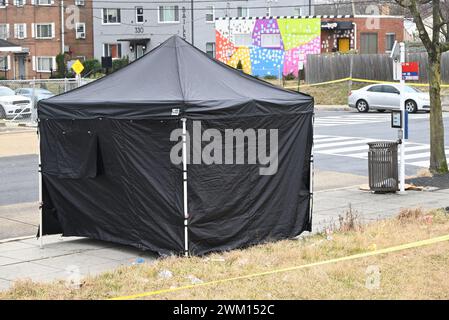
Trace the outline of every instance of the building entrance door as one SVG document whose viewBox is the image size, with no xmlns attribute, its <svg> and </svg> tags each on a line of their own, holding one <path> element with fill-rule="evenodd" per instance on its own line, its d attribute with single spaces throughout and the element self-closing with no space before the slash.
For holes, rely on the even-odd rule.
<svg viewBox="0 0 449 320">
<path fill-rule="evenodd" d="M 350 39 L 348 38 L 339 38 L 338 41 L 338 51 L 341 52 L 346 52 L 350 51 Z"/>
<path fill-rule="evenodd" d="M 26 56 L 22 55 L 18 55 L 17 57 L 18 69 L 18 78 L 23 80 L 24 79 L 26 78 Z"/>
</svg>

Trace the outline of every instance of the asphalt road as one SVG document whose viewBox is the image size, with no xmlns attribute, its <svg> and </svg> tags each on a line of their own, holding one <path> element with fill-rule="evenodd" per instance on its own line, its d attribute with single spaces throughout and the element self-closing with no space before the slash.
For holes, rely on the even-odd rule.
<svg viewBox="0 0 449 320">
<path fill-rule="evenodd" d="M 366 114 L 361 114 L 355 111 L 351 112 L 346 111 L 330 112 L 323 111 L 316 114 L 315 127 L 315 152 L 316 168 L 323 170 L 340 172 L 368 176 L 368 165 L 366 159 L 351 157 L 355 154 L 359 156 L 363 153 L 367 153 L 366 149 L 360 149 L 365 142 L 358 143 L 354 140 L 390 140 L 394 141 L 398 139 L 398 130 L 391 128 L 391 113 L 386 113 L 370 112 Z M 415 174 L 420 169 L 429 165 L 409 165 L 409 163 L 419 163 L 425 160 L 429 161 L 429 157 L 426 153 L 430 152 L 427 145 L 430 144 L 429 131 L 429 114 L 419 113 L 409 117 L 409 138 L 406 145 L 406 175 L 410 176 Z M 449 113 L 445 113 L 444 119 L 446 148 L 449 149 Z M 332 139 L 336 146 L 331 146 L 332 142 L 327 142 Z M 349 139 L 344 140 L 344 136 L 353 138 Z"/>
<path fill-rule="evenodd" d="M 24 203 L 38 201 L 38 176 L 37 172 L 38 166 L 38 155 L 26 155 L 24 156 L 4 157 L 0 158 L 0 206 L 10 205 L 20 203 Z"/>
</svg>

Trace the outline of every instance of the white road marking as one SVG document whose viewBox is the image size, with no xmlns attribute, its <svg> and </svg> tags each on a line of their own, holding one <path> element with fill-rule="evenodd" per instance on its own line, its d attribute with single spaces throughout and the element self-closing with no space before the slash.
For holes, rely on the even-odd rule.
<svg viewBox="0 0 449 320">
<path fill-rule="evenodd" d="M 374 139 L 357 137 L 323 135 L 322 135 L 316 135 L 314 142 L 314 152 L 318 154 L 322 154 L 347 157 L 367 160 L 369 147 L 366 143 L 374 141 Z M 429 167 L 430 149 L 430 145 L 420 143 L 406 142 L 406 151 L 405 155 L 406 165 L 410 165 L 418 167 Z M 449 155 L 449 147 L 447 147 L 446 154 Z M 398 153 L 398 157 L 400 161 L 400 156 Z"/>
</svg>

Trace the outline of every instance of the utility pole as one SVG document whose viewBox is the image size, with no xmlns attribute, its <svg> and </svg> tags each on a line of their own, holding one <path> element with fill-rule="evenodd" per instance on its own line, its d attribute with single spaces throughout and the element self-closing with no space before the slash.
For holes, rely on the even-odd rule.
<svg viewBox="0 0 449 320">
<path fill-rule="evenodd" d="M 312 5 L 312 0 L 309 0 L 308 9 L 308 15 L 312 15 L 311 11 Z"/>
<path fill-rule="evenodd" d="M 351 0 L 352 11 L 352 15 L 355 16 L 356 14 L 355 2 L 354 1 L 356 0 Z"/>
<path fill-rule="evenodd" d="M 182 16 L 183 26 L 182 31 L 183 39 L 186 40 L 186 9 L 183 5 L 182 10 Z"/>
<path fill-rule="evenodd" d="M 194 45 L 194 0 L 191 0 L 191 44 Z"/>
</svg>

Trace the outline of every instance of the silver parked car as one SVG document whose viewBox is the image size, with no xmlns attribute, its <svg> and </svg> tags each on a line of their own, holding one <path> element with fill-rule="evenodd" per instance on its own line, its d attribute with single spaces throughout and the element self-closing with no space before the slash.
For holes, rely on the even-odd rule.
<svg viewBox="0 0 449 320">
<path fill-rule="evenodd" d="M 17 116 L 24 118 L 31 117 L 31 100 L 24 96 L 16 95 L 14 91 L 8 87 L 0 86 L 0 119 L 9 118 L 13 118 Z"/>
<path fill-rule="evenodd" d="M 349 106 L 355 108 L 360 112 L 367 112 L 371 109 L 381 112 L 388 110 L 400 108 L 400 99 L 401 87 L 405 96 L 405 109 L 410 113 L 414 113 L 418 111 L 430 111 L 430 98 L 428 93 L 422 92 L 415 88 L 406 85 L 402 86 L 398 84 L 377 84 L 364 87 L 358 90 L 354 90 L 350 93 L 348 101 Z"/>
<path fill-rule="evenodd" d="M 34 106 L 39 101 L 43 99 L 46 99 L 54 96 L 54 94 L 48 90 L 40 88 L 34 88 Z M 18 95 L 25 96 L 31 99 L 33 95 L 33 88 L 20 88 L 15 90 L 16 94 Z"/>
</svg>

